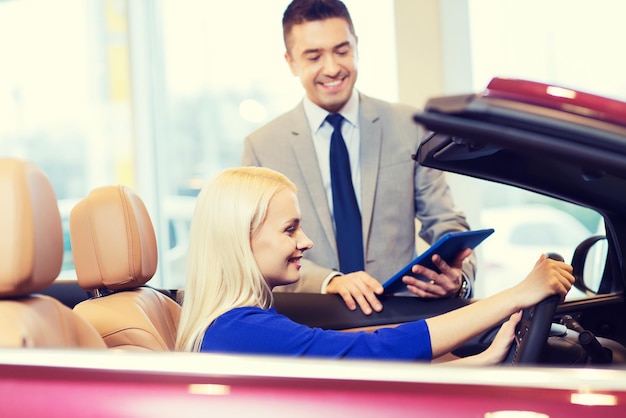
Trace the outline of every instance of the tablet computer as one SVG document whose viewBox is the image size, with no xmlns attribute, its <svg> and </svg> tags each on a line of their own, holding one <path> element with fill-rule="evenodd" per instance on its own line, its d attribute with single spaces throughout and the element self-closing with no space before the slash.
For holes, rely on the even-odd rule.
<svg viewBox="0 0 626 418">
<path fill-rule="evenodd" d="M 494 232 L 494 228 L 447 233 L 425 251 L 391 277 L 383 284 L 384 294 L 391 294 L 406 291 L 406 286 L 402 281 L 402 277 L 409 275 L 423 280 L 427 280 L 426 278 L 416 275 L 412 272 L 412 268 L 416 263 L 438 272 L 439 271 L 432 261 L 432 255 L 437 254 L 445 261 L 450 263 L 458 253 L 466 248 L 473 249 Z"/>
</svg>

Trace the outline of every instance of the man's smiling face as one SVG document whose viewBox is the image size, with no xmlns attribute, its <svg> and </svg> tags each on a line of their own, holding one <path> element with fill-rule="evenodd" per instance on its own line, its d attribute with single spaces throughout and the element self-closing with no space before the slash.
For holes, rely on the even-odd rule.
<svg viewBox="0 0 626 418">
<path fill-rule="evenodd" d="M 325 20 L 306 22 L 293 26 L 291 31 L 287 38 L 288 51 L 284 54 L 293 74 L 299 77 L 309 99 L 314 103 L 332 113 L 339 111 L 350 98 L 357 76 L 357 40 L 346 21 L 340 18 L 330 18 Z"/>
</svg>

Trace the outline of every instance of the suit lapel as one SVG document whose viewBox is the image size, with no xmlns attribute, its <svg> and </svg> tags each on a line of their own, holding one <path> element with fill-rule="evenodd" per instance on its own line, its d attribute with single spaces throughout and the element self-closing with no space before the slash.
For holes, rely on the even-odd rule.
<svg viewBox="0 0 626 418">
<path fill-rule="evenodd" d="M 301 183 L 304 184 L 312 201 L 311 203 L 315 212 L 320 220 L 323 230 L 332 246 L 336 246 L 334 229 L 320 171 L 316 153 L 314 146 L 310 128 L 304 112 L 304 108 L 302 102 L 300 105 L 294 109 L 291 124 L 291 142 L 296 160 L 301 172 Z"/>
<path fill-rule="evenodd" d="M 377 110 L 373 102 L 366 96 L 360 93 L 360 132 L 361 180 L 361 211 L 363 232 L 366 260 L 367 262 L 367 251 L 369 240 L 369 235 L 372 219 L 374 199 L 376 190 L 382 142 L 382 128 Z"/>
<path fill-rule="evenodd" d="M 360 94 L 360 132 L 361 180 L 361 212 L 365 254 L 367 263 L 367 252 L 373 212 L 374 197 L 376 192 L 382 142 L 382 128 L 379 115 L 374 102 L 365 95 Z M 301 103 L 292 112 L 292 118 L 290 122 L 291 136 L 291 145 L 294 150 L 294 154 L 301 172 L 302 181 L 311 197 L 314 210 L 319 218 L 323 229 L 335 251 L 336 242 L 333 224 L 328 205 L 320 204 L 320 202 L 327 202 L 327 197 L 324 189 L 311 133 L 304 111 L 303 104 Z"/>
</svg>

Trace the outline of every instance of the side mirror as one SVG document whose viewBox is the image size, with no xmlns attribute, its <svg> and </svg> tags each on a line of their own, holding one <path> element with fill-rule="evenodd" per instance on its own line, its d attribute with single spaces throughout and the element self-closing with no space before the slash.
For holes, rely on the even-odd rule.
<svg viewBox="0 0 626 418">
<path fill-rule="evenodd" d="M 608 243 L 605 235 L 595 235 L 585 240 L 578 245 L 573 255 L 572 260 L 573 273 L 575 278 L 574 286 L 589 296 L 596 295 L 599 291 L 608 255 Z"/>
</svg>

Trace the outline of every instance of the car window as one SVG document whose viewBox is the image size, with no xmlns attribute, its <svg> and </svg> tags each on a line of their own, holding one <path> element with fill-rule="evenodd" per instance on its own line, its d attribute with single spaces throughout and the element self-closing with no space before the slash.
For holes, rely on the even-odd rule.
<svg viewBox="0 0 626 418">
<path fill-rule="evenodd" d="M 480 298 L 488 296 L 518 283 L 529 273 L 540 254 L 551 252 L 560 254 L 567 262 L 571 262 L 576 247 L 587 238 L 596 234 L 602 216 L 594 210 L 511 186 L 499 184 L 476 178 L 448 173 L 449 180 L 455 202 L 466 213 L 471 229 L 492 228 L 496 231 L 475 250 L 478 262 L 474 296 Z M 585 297 L 584 293 L 573 289 L 567 298 Z M 596 269 L 603 270 L 604 260 L 596 260 Z"/>
<path fill-rule="evenodd" d="M 74 267 L 73 258 L 71 247 L 70 235 L 69 230 L 69 219 L 65 218 L 66 219 L 62 219 L 63 237 L 64 243 L 64 253 L 62 267 L 62 271 L 73 271 Z"/>
<path fill-rule="evenodd" d="M 171 249 L 175 247 L 177 241 L 176 230 L 174 222 L 171 221 L 173 220 L 168 220 L 168 221 L 169 241 L 168 239 L 169 244 L 168 248 Z"/>
</svg>

